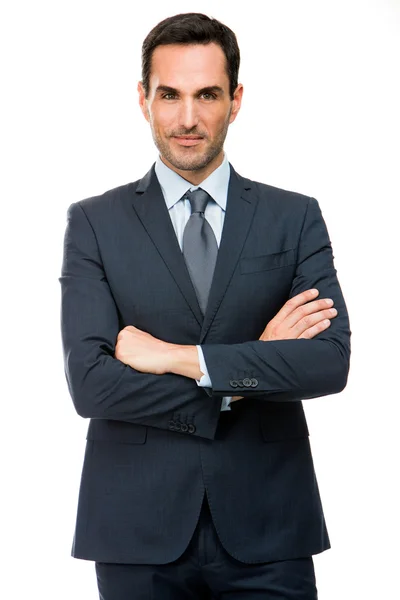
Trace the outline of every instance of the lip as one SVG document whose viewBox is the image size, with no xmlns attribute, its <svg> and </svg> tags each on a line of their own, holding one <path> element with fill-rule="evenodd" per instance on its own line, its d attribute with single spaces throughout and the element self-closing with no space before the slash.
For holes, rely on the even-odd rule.
<svg viewBox="0 0 400 600">
<path fill-rule="evenodd" d="M 203 139 L 202 137 L 181 136 L 174 136 L 173 140 L 174 139 L 176 140 L 178 144 L 185 146 L 193 146 L 197 145 L 204 140 Z"/>
</svg>

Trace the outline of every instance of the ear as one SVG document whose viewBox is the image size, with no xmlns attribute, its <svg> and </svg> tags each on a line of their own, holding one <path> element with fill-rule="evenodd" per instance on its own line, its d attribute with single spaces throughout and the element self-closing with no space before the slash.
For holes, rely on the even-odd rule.
<svg viewBox="0 0 400 600">
<path fill-rule="evenodd" d="M 234 93 L 234 97 L 232 101 L 232 109 L 229 121 L 229 123 L 231 123 L 235 120 L 238 113 L 240 109 L 242 100 L 243 92 L 243 85 L 239 83 Z"/>
<path fill-rule="evenodd" d="M 142 82 L 140 80 L 138 83 L 137 89 L 139 96 L 139 104 L 142 112 L 147 121 L 151 120 L 150 119 L 148 111 L 147 102 L 145 95 L 145 93 Z"/>
</svg>

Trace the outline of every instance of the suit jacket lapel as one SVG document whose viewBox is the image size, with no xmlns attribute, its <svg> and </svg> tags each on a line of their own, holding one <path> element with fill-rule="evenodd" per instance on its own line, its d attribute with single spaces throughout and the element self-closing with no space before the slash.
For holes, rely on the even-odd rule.
<svg viewBox="0 0 400 600">
<path fill-rule="evenodd" d="M 225 218 L 220 245 L 207 307 L 202 327 L 200 342 L 202 343 L 219 308 L 238 261 L 254 215 L 258 200 L 257 195 L 251 192 L 252 186 L 251 181 L 240 176 L 230 164 L 231 170 Z"/>
<path fill-rule="evenodd" d="M 230 166 L 231 171 L 228 192 L 226 211 L 220 246 L 206 312 L 203 318 L 198 302 L 196 294 L 187 269 L 153 165 L 149 171 L 138 183 L 133 203 L 134 209 L 172 275 L 202 329 L 199 343 L 202 343 L 219 308 L 241 253 L 246 238 L 248 234 L 258 200 L 257 196 L 251 192 L 252 184 L 250 180 L 242 177 Z"/>
<path fill-rule="evenodd" d="M 190 278 L 171 220 L 153 165 L 149 172 L 143 177 L 138 184 L 133 202 L 133 206 L 138 216 L 171 273 L 198 322 L 201 327 L 203 320 L 203 316 L 200 309 L 195 291 Z"/>
</svg>

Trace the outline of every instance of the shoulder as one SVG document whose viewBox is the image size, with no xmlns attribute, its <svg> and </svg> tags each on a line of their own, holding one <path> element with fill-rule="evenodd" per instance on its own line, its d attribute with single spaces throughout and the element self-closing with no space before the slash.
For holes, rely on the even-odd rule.
<svg viewBox="0 0 400 600">
<path fill-rule="evenodd" d="M 277 187 L 266 183 L 244 177 L 235 172 L 240 181 L 243 186 L 250 194 L 255 196 L 261 206 L 268 205 L 269 209 L 277 212 L 288 211 L 291 213 L 296 212 L 302 212 L 306 211 L 310 204 L 318 203 L 314 198 L 300 192 Z"/>
<path fill-rule="evenodd" d="M 105 211 L 114 210 L 119 206 L 117 205 L 126 204 L 133 196 L 133 194 L 140 180 L 124 184 L 108 190 L 101 194 L 85 198 L 78 201 L 77 203 L 85 213 L 101 212 Z"/>
<path fill-rule="evenodd" d="M 299 192 L 277 187 L 264 183 L 256 181 L 252 181 L 254 187 L 257 188 L 259 195 L 261 199 L 266 199 L 266 198 L 274 200 L 278 202 L 291 202 L 293 203 L 298 202 L 307 204 L 311 197 Z"/>
</svg>

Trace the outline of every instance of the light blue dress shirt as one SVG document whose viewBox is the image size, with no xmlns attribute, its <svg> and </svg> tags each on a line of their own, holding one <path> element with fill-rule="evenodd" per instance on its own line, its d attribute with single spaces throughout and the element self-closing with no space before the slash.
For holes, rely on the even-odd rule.
<svg viewBox="0 0 400 600">
<path fill-rule="evenodd" d="M 161 187 L 163 194 L 181 250 L 184 230 L 191 213 L 191 206 L 188 199 L 182 199 L 183 195 L 190 189 L 192 191 L 200 187 L 208 193 L 213 200 L 208 202 L 204 215 L 213 230 L 219 247 L 221 238 L 226 209 L 230 172 L 230 168 L 226 153 L 224 153 L 224 159 L 220 166 L 216 169 L 198 186 L 193 185 L 163 163 L 159 156 L 155 165 L 155 172 Z M 200 368 L 203 374 L 200 380 L 195 380 L 200 387 L 212 387 L 212 385 L 202 351 L 201 346 L 197 344 Z M 221 406 L 221 410 L 231 410 L 230 403 L 232 397 L 224 397 Z"/>
</svg>

